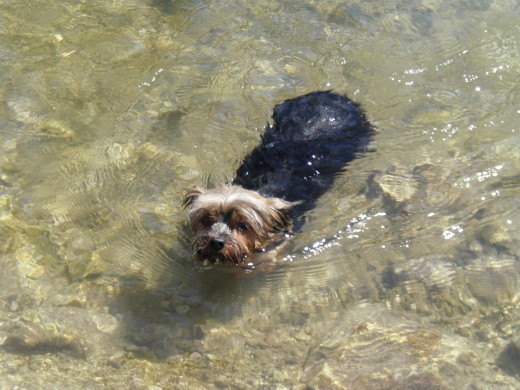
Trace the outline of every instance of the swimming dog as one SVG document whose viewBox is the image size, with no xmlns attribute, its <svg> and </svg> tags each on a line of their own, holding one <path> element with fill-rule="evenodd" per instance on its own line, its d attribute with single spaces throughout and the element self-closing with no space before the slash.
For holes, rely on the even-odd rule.
<svg viewBox="0 0 520 390">
<path fill-rule="evenodd" d="M 360 106 L 345 96 L 328 91 L 319 91 L 285 101 L 274 108 L 272 124 L 267 126 L 260 143 L 243 161 L 231 183 L 210 189 L 196 187 L 189 190 L 183 200 L 184 207 L 189 207 L 189 219 L 195 238 L 193 246 L 194 256 L 197 260 L 212 263 L 226 263 L 249 269 L 254 268 L 266 259 L 265 253 L 273 246 L 289 237 L 293 222 L 315 206 L 315 201 L 332 186 L 336 177 L 344 172 L 348 163 L 365 150 L 375 131 Z"/>
</svg>

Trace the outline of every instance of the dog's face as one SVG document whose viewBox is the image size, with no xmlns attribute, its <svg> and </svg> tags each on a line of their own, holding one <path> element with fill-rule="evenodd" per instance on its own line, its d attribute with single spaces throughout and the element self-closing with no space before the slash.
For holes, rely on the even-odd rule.
<svg viewBox="0 0 520 390">
<path fill-rule="evenodd" d="M 255 192 L 236 186 L 229 185 L 213 189 L 192 188 L 184 197 L 183 204 L 186 208 L 190 205 L 189 218 L 195 237 L 193 249 L 195 258 L 202 261 L 229 263 L 239 266 L 251 266 L 248 256 L 254 251 L 262 249 L 263 245 L 277 233 L 286 230 L 290 224 L 288 211 L 297 204 L 277 198 L 266 198 Z"/>
</svg>

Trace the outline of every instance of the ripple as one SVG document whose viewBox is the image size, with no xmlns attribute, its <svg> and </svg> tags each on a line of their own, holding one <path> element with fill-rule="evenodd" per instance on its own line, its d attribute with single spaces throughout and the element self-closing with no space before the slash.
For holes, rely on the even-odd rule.
<svg viewBox="0 0 520 390">
<path fill-rule="evenodd" d="M 116 389 L 131 375 L 134 387 L 161 386 L 184 379 L 195 389 L 214 382 L 221 387 L 370 387 L 458 387 L 489 387 L 491 382 L 518 389 L 517 366 L 502 372 L 493 364 L 516 340 L 519 242 L 518 177 L 517 7 L 511 2 L 469 1 L 455 3 L 379 2 L 246 2 L 162 1 L 37 3 L 20 0 L 2 5 L 0 116 L 1 274 L 0 294 L 7 302 L 0 309 L 0 339 L 27 350 L 4 350 L 5 386 L 38 383 L 45 387 L 88 387 L 94 376 Z M 336 184 L 305 217 L 305 223 L 281 251 L 279 262 L 266 272 L 241 273 L 234 269 L 201 267 L 191 260 L 191 234 L 181 202 L 185 186 L 216 184 L 232 177 L 241 160 L 258 142 L 275 103 L 319 88 L 331 88 L 356 98 L 380 128 L 369 154 L 352 162 Z M 71 365 L 67 358 L 70 348 L 89 352 Z M 108 361 L 121 375 L 110 376 L 98 374 Z M 30 370 L 24 370 L 30 353 Z"/>
<path fill-rule="evenodd" d="M 484 258 L 476 261 L 468 266 L 465 276 L 471 293 L 480 301 L 493 307 L 508 306 L 517 301 L 518 297 L 518 289 L 519 277 L 518 279 L 519 268 L 516 260 L 512 259 L 494 259 Z"/>
</svg>

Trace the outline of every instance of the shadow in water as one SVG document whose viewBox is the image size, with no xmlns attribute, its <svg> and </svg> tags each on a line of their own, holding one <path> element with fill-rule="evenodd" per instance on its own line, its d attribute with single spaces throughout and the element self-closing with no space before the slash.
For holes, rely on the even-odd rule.
<svg viewBox="0 0 520 390">
<path fill-rule="evenodd" d="M 122 332 L 128 343 L 126 349 L 141 357 L 155 359 L 166 359 L 172 356 L 197 351 L 199 343 L 205 338 L 205 333 L 212 325 L 221 324 L 241 315 L 242 302 L 246 301 L 263 286 L 268 275 L 260 272 L 245 273 L 245 271 L 222 267 L 200 267 L 190 259 L 180 256 L 170 249 L 168 259 L 162 259 L 160 281 L 151 286 L 144 280 L 128 280 L 120 286 L 119 292 L 112 303 L 112 313 L 118 317 L 123 328 Z M 185 255 L 188 251 L 182 251 Z"/>
</svg>

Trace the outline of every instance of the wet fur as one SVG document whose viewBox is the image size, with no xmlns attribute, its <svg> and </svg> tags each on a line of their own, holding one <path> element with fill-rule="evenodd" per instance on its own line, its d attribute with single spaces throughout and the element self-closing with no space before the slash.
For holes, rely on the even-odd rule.
<svg viewBox="0 0 520 390">
<path fill-rule="evenodd" d="M 238 186 L 227 185 L 214 189 L 208 190 L 198 187 L 189 190 L 184 199 L 184 206 L 190 206 L 189 219 L 195 235 L 194 252 L 195 258 L 202 261 L 206 259 L 212 263 L 223 262 L 227 261 L 237 265 L 251 267 L 252 263 L 246 261 L 252 252 L 261 250 L 269 240 L 273 239 L 274 235 L 290 226 L 289 211 L 295 204 L 276 198 L 266 198 L 255 192 L 244 189 Z M 225 241 L 222 250 L 215 251 L 210 244 L 215 238 Z"/>
<path fill-rule="evenodd" d="M 184 206 L 190 208 L 189 219 L 195 236 L 194 257 L 202 261 L 229 263 L 248 268 L 253 268 L 259 263 L 257 253 L 265 252 L 266 243 L 275 240 L 281 240 L 288 235 L 293 220 L 302 223 L 299 217 L 314 207 L 316 200 L 330 188 L 337 176 L 343 173 L 347 164 L 366 148 L 374 132 L 374 128 L 366 119 L 360 107 L 345 96 L 326 91 L 312 93 L 283 102 L 274 108 L 273 125 L 268 125 L 260 143 L 245 159 L 237 171 L 236 177 L 231 184 L 212 189 L 194 188 L 188 191 L 183 201 Z"/>
</svg>

